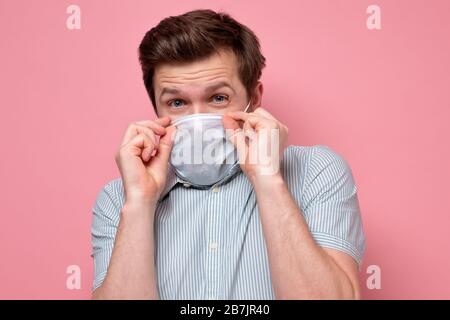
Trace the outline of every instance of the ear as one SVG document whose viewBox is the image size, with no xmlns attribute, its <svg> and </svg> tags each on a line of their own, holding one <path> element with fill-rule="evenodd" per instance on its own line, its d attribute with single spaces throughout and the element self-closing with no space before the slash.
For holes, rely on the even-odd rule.
<svg viewBox="0 0 450 320">
<path fill-rule="evenodd" d="M 263 83 L 260 81 L 258 81 L 256 86 L 252 93 L 251 101 L 251 106 L 249 109 L 250 112 L 253 112 L 256 108 L 261 107 L 262 102 L 263 88 Z"/>
</svg>

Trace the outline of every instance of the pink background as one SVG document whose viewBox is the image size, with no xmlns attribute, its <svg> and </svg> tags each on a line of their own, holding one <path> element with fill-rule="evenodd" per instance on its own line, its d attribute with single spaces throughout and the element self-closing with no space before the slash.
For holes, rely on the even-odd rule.
<svg viewBox="0 0 450 320">
<path fill-rule="evenodd" d="M 137 59 L 137 47 L 145 32 L 165 17 L 198 8 L 223 9 L 254 30 L 260 38 L 267 65 L 262 77 L 265 87 L 263 104 L 290 128 L 290 143 L 300 145 L 326 144 L 342 154 L 350 164 L 357 183 L 367 239 L 367 249 L 361 275 L 364 299 L 413 298 L 450 298 L 450 197 L 448 183 L 450 179 L 450 125 L 450 34 L 449 1 L 363 1 L 338 0 L 332 1 L 173 1 L 34 1 L 0 0 L 0 111 L 1 164 L 0 169 L 1 225 L 0 240 L 0 298 L 80 299 L 90 297 L 93 271 L 90 238 L 91 210 L 95 197 L 104 183 L 118 176 L 113 156 L 128 122 L 154 117 L 151 105 L 144 88 Z M 382 29 L 370 31 L 366 26 L 366 7 L 374 3 L 381 7 Z M 79 264 L 82 272 L 81 290 L 66 289 L 66 267 Z M 66 9 L 72 3 L 81 7 L 81 30 L 66 29 Z M 369 290 L 366 286 L 366 267 L 377 264 L 381 269 L 381 290 Z"/>
</svg>

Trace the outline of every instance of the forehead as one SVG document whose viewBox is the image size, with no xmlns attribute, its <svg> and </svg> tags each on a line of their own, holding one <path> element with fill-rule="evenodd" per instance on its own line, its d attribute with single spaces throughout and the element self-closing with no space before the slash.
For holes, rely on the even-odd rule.
<svg viewBox="0 0 450 320">
<path fill-rule="evenodd" d="M 153 79 L 156 96 L 165 88 L 182 87 L 188 88 L 193 87 L 204 88 L 210 83 L 220 81 L 227 82 L 231 86 L 236 86 L 240 85 L 236 55 L 230 50 L 219 50 L 206 58 L 189 63 L 163 64 L 156 66 Z"/>
</svg>

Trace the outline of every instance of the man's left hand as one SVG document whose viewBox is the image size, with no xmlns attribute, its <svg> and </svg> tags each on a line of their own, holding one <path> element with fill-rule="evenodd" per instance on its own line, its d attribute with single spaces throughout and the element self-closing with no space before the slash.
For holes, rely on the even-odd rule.
<svg viewBox="0 0 450 320">
<path fill-rule="evenodd" d="M 252 183 L 262 177 L 274 175 L 280 176 L 279 168 L 283 153 L 287 146 L 288 130 L 287 126 L 281 123 L 266 110 L 260 107 L 253 112 L 249 113 L 241 111 L 237 111 L 225 113 L 223 119 L 223 123 L 229 138 L 237 149 L 240 164 L 243 171 Z"/>
</svg>

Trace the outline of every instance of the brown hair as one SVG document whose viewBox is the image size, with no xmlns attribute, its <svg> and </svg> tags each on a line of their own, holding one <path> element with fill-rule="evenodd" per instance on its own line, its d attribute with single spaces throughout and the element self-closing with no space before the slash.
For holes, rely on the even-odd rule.
<svg viewBox="0 0 450 320">
<path fill-rule="evenodd" d="M 236 21 L 229 14 L 207 10 L 194 10 L 181 15 L 168 17 L 164 19 L 155 27 L 146 33 L 139 47 L 139 60 L 142 69 L 144 84 L 156 111 L 155 94 L 153 84 L 154 69 L 158 64 L 176 62 L 190 62 L 207 57 L 222 48 L 231 48 L 237 57 L 239 77 L 246 89 L 248 96 L 250 96 L 260 77 L 265 64 L 265 57 L 262 55 L 258 38 L 249 28 Z"/>
</svg>

